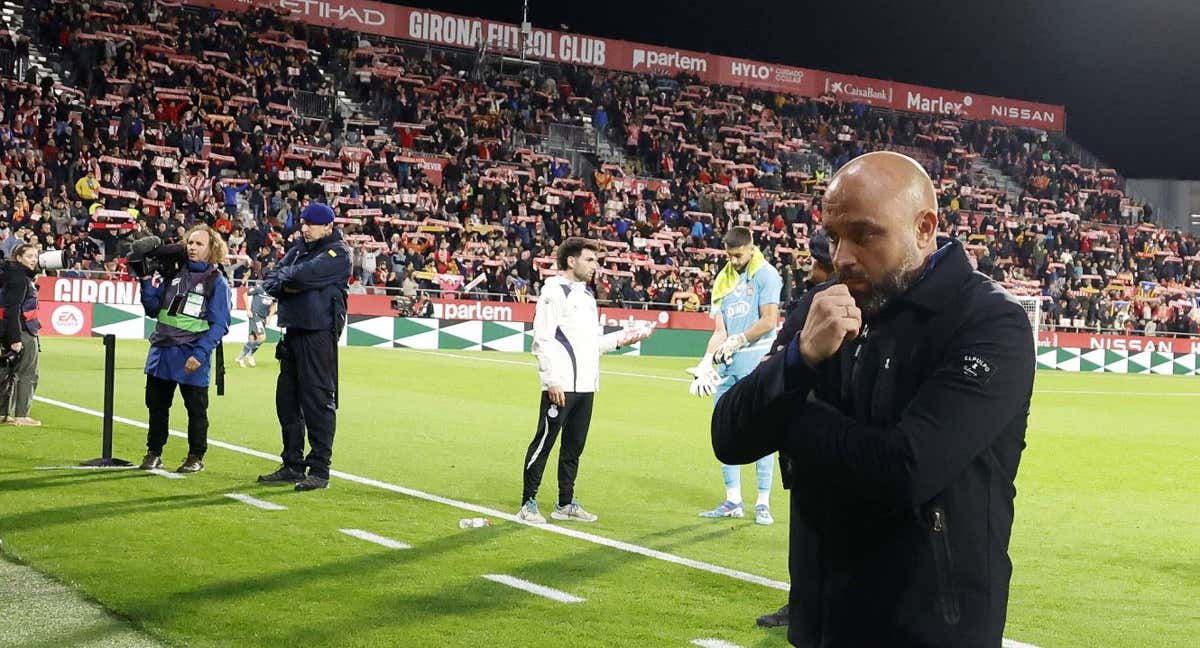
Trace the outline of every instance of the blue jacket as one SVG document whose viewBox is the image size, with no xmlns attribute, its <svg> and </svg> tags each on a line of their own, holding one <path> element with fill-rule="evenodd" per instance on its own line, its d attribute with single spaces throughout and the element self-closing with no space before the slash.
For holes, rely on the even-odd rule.
<svg viewBox="0 0 1200 648">
<path fill-rule="evenodd" d="M 237 196 L 249 188 L 249 182 L 237 187 L 226 186 L 222 187 L 224 198 L 224 204 L 227 206 L 237 206 Z"/>
<path fill-rule="evenodd" d="M 335 230 L 331 235 L 310 244 L 303 240 L 298 241 L 265 277 L 262 284 L 265 291 L 278 299 L 277 313 L 278 325 L 284 329 L 327 330 L 339 335 L 346 322 L 348 283 L 351 273 L 350 251 L 343 242 L 342 232 Z"/>
<path fill-rule="evenodd" d="M 210 381 L 212 352 L 228 331 L 230 319 L 230 302 L 228 285 L 223 275 L 218 274 L 213 284 L 213 294 L 209 297 L 206 318 L 211 327 L 192 343 L 167 347 L 151 346 L 146 362 L 144 371 L 148 375 L 182 384 L 207 388 Z M 156 318 L 163 305 L 162 300 L 167 284 L 155 286 L 150 279 L 141 282 L 141 300 L 147 316 Z M 194 357 L 202 364 L 195 372 L 187 373 L 184 368 L 189 357 Z M 208 268 L 208 263 L 188 261 L 188 268 L 195 272 L 202 272 Z"/>
</svg>

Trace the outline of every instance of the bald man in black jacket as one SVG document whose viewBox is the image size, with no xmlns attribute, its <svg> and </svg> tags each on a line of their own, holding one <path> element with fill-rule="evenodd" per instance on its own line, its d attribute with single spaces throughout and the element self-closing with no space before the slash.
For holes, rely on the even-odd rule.
<svg viewBox="0 0 1200 648">
<path fill-rule="evenodd" d="M 881 152 L 856 158 L 835 176 L 826 195 L 824 227 L 829 235 L 837 279 L 810 292 L 799 305 L 805 325 L 786 347 L 731 389 L 713 410 L 712 433 L 715 454 L 723 463 L 748 463 L 777 450 L 795 462 L 791 493 L 789 639 L 795 646 L 1001 646 L 1012 566 L 1007 553 L 1013 520 L 1014 482 L 1024 441 L 1035 366 L 1032 330 L 1023 308 L 995 282 L 973 271 L 959 242 L 937 238 L 938 217 L 932 183 L 918 163 L 900 154 Z"/>
</svg>

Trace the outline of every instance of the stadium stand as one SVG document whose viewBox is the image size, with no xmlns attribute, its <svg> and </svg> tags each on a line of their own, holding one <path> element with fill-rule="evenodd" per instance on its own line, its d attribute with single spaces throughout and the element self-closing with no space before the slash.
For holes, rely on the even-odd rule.
<svg viewBox="0 0 1200 648">
<path fill-rule="evenodd" d="M 238 284 L 256 280 L 282 254 L 305 199 L 323 198 L 335 205 L 355 252 L 355 290 L 527 301 L 553 269 L 552 249 L 566 235 L 600 239 L 607 251 L 596 287 L 598 300 L 634 307 L 703 310 L 710 279 L 723 261 L 720 240 L 730 224 L 748 224 L 782 273 L 789 296 L 806 274 L 808 236 L 821 222 L 821 195 L 832 172 L 863 152 L 890 148 L 920 160 L 938 185 L 945 231 L 966 243 L 978 268 L 1020 294 L 1042 296 L 1048 327 L 1167 334 L 1197 334 L 1200 263 L 1192 236 L 1155 227 L 1151 210 L 1124 196 L 1117 171 L 1084 161 L 1046 133 L 1025 128 L 879 109 L 830 97 L 808 98 L 703 83 L 686 75 L 666 77 L 564 65 L 512 64 L 497 51 L 453 51 L 302 24 L 263 8 L 236 14 L 160 0 L 81 4 L 40 0 L 25 5 L 17 33 L 0 33 L 4 102 L 0 141 L 0 249 L 6 253 L 23 239 L 66 252 L 66 275 L 119 277 L 122 242 L 133 230 L 173 237 L 200 219 L 228 235 L 233 253 L 229 275 Z M 49 56 L 49 70 L 29 70 L 30 44 Z"/>
</svg>

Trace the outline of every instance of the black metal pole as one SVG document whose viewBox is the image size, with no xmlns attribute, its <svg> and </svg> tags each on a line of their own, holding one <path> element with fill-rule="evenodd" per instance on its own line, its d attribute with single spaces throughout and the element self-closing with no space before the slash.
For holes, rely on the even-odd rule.
<svg viewBox="0 0 1200 648">
<path fill-rule="evenodd" d="M 216 376 L 216 390 L 218 396 L 223 396 L 225 392 L 225 370 L 223 348 L 223 342 L 218 342 L 215 352 Z"/>
<path fill-rule="evenodd" d="M 115 335 L 110 334 L 104 336 L 105 358 L 105 367 L 103 425 L 103 439 L 102 458 L 108 460 L 112 459 L 113 412 L 114 408 L 115 360 Z"/>
<path fill-rule="evenodd" d="M 117 459 L 112 457 L 114 395 L 115 377 L 115 348 L 116 340 L 115 335 L 109 334 L 102 337 L 105 348 L 104 403 L 102 430 L 102 454 L 100 458 L 84 462 L 80 465 L 96 467 L 129 466 L 133 464 L 122 459 Z"/>
</svg>

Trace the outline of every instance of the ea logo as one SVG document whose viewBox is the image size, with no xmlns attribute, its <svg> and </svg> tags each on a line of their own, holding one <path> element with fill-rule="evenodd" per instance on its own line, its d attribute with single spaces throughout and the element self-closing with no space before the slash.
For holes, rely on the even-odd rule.
<svg viewBox="0 0 1200 648">
<path fill-rule="evenodd" d="M 58 334 L 66 336 L 72 336 L 81 332 L 84 326 L 84 319 L 82 311 L 77 306 L 67 305 L 62 305 L 54 310 L 51 317 L 51 326 Z"/>
</svg>

